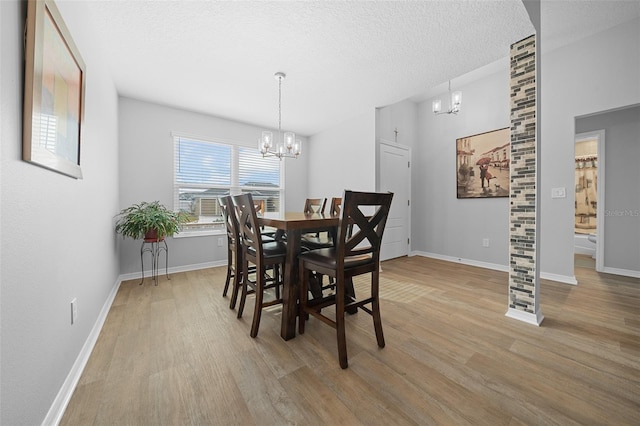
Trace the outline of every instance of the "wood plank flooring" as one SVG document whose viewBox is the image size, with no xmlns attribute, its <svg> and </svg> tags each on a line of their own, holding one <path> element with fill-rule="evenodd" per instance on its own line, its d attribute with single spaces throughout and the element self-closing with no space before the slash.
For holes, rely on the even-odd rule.
<svg viewBox="0 0 640 426">
<path fill-rule="evenodd" d="M 326 425 L 450 425 L 566 425 L 581 424 L 640 425 L 640 280 L 594 272 L 586 257 L 576 260 L 577 287 L 548 281 L 541 282 L 541 306 L 545 319 L 540 328 L 507 318 L 507 274 L 416 256 L 383 262 L 381 278 L 382 314 L 386 348 L 377 348 L 371 317 L 362 312 L 347 318 L 349 369 L 339 369 L 334 330 L 313 318 L 309 320 L 305 334 L 286 342 L 279 337 L 280 306 L 264 311 L 258 338 L 249 338 L 253 301 L 249 298 L 243 319 L 239 320 L 221 295 L 225 274 L 225 267 L 174 274 L 169 282 L 163 275 L 157 287 L 148 280 L 140 287 L 135 280 L 122 283 L 93 352 L 60 424 L 65 425 L 278 425 L 285 424 Z M 367 282 L 357 280 L 356 291 L 363 292 Z"/>
</svg>

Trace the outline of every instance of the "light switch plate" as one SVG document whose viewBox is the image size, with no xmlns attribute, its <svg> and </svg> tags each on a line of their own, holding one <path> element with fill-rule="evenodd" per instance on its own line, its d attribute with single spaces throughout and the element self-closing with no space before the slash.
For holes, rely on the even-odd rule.
<svg viewBox="0 0 640 426">
<path fill-rule="evenodd" d="M 551 198 L 566 198 L 566 188 L 564 187 L 560 187 L 556 188 L 552 188 Z"/>
</svg>

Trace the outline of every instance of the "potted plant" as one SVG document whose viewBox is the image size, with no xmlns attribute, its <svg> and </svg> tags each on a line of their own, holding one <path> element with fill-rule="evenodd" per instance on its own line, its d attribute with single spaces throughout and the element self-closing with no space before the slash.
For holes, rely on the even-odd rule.
<svg viewBox="0 0 640 426">
<path fill-rule="evenodd" d="M 116 216 L 117 220 L 116 224 L 115 231 L 125 237 L 130 237 L 134 239 L 139 239 L 143 238 L 148 241 L 162 241 L 165 236 L 171 236 L 179 232 L 181 225 L 189 221 L 189 216 L 183 212 L 175 212 L 168 209 L 157 201 L 151 202 L 144 201 L 139 204 L 134 204 L 122 210 Z"/>
</svg>

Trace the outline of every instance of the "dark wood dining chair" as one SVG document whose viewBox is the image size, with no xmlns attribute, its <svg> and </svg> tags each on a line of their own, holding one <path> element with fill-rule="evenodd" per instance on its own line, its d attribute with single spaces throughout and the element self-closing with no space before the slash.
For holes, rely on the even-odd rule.
<svg viewBox="0 0 640 426">
<path fill-rule="evenodd" d="M 330 205 L 330 209 L 329 214 L 332 216 L 337 216 L 339 215 L 341 210 L 342 198 L 340 197 L 332 197 Z"/>
<path fill-rule="evenodd" d="M 331 248 L 324 248 L 301 253 L 299 257 L 299 277 L 300 283 L 299 306 L 299 333 L 304 334 L 307 314 L 311 315 L 336 329 L 337 335 L 339 362 L 343 369 L 348 367 L 345 328 L 345 310 L 359 308 L 372 316 L 378 347 L 385 347 L 379 304 L 379 274 L 380 248 L 393 194 L 388 193 L 360 192 L 346 191 L 344 193 L 336 246 Z M 336 291 L 329 295 L 309 300 L 308 295 L 309 278 L 311 270 L 334 278 L 336 283 Z M 354 276 L 371 273 L 371 292 L 362 299 L 356 299 L 352 289 L 348 284 Z M 335 305 L 335 320 L 323 314 L 322 309 Z M 375 210 L 372 214 L 369 209 Z"/>
<path fill-rule="evenodd" d="M 241 284 L 243 277 L 243 261 L 242 246 L 237 214 L 231 196 L 220 197 L 219 201 L 223 215 L 223 219 L 226 225 L 227 243 L 227 273 L 222 297 L 226 297 L 232 280 L 232 292 L 230 302 L 230 309 L 235 309 L 238 295 L 241 288 Z M 255 267 L 251 267 L 248 272 L 251 274 L 255 273 Z"/>
<path fill-rule="evenodd" d="M 303 211 L 306 214 L 323 214 L 326 206 L 327 200 L 326 198 L 306 198 L 305 205 Z"/>
<path fill-rule="evenodd" d="M 335 245 L 334 241 L 336 234 L 335 230 L 330 231 L 321 232 L 303 235 L 302 242 L 303 249 L 308 250 L 331 247 Z M 339 216 L 342 202 L 342 198 L 338 197 L 332 197 L 330 207 L 329 214 L 332 216 Z M 320 277 L 320 284 L 322 284 L 322 280 L 321 275 L 317 275 Z M 330 278 L 330 284 L 333 282 Z"/>
<path fill-rule="evenodd" d="M 331 234 L 327 232 L 314 232 L 301 235 L 301 246 L 303 251 L 305 251 L 334 246 L 331 238 Z M 324 214 L 327 202 L 327 198 L 307 198 L 304 207 L 303 212 L 306 214 Z M 314 280 L 311 287 L 314 294 L 319 294 L 322 290 L 322 286 L 323 276 L 320 274 L 316 274 L 311 278 Z"/>
<path fill-rule="evenodd" d="M 333 244 L 327 238 L 321 239 L 319 231 L 302 235 L 301 243 L 304 251 L 305 250 L 325 247 Z M 324 214 L 325 209 L 327 202 L 327 198 L 307 198 L 303 210 L 304 214 Z"/>
<path fill-rule="evenodd" d="M 255 296 L 254 314 L 250 334 L 251 338 L 257 336 L 261 318 L 262 308 L 282 303 L 280 292 L 280 287 L 282 283 L 282 272 L 286 257 L 286 243 L 282 241 L 263 241 L 254 203 L 250 193 L 232 196 L 232 201 L 238 216 L 238 222 L 242 247 L 242 264 L 243 278 L 241 282 L 242 293 L 238 310 L 238 318 L 242 317 L 247 295 L 251 287 Z M 275 289 L 275 299 L 264 301 L 265 291 L 271 288 Z M 255 265 L 255 281 L 249 280 L 250 264 Z M 273 267 L 273 279 L 268 278 L 266 270 Z"/>
<path fill-rule="evenodd" d="M 239 255 L 241 255 L 241 247 L 238 240 L 237 224 L 232 223 L 236 222 L 231 197 L 227 196 L 228 197 L 220 197 L 218 201 L 221 208 L 223 219 L 225 223 L 227 239 L 227 273 L 223 293 L 223 297 L 227 297 L 228 289 L 232 278 L 234 282 L 232 288 L 237 288 L 239 277 L 237 265 L 238 265 Z M 230 209 L 233 217 L 229 215 Z"/>
<path fill-rule="evenodd" d="M 339 216 L 341 211 L 342 202 L 342 198 L 340 197 L 332 197 L 330 207 L 329 214 L 332 216 Z M 336 236 L 335 232 L 329 232 L 328 234 L 328 238 L 330 238 L 333 244 L 333 240 L 337 237 Z"/>
</svg>

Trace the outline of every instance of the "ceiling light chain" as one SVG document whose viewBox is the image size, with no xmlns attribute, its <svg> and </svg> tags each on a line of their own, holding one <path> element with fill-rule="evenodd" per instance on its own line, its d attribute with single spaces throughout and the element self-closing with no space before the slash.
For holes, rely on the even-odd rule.
<svg viewBox="0 0 640 426">
<path fill-rule="evenodd" d="M 273 140 L 273 133 L 270 131 L 262 131 L 262 137 L 258 139 L 258 148 L 263 157 L 277 156 L 281 161 L 283 158 L 297 158 L 301 151 L 301 141 L 295 139 L 295 132 L 284 132 L 284 138 L 282 132 L 281 120 L 282 100 L 282 81 L 286 78 L 286 74 L 282 72 L 278 72 L 273 76 L 279 81 L 278 88 L 278 139 L 275 144 Z"/>
</svg>

